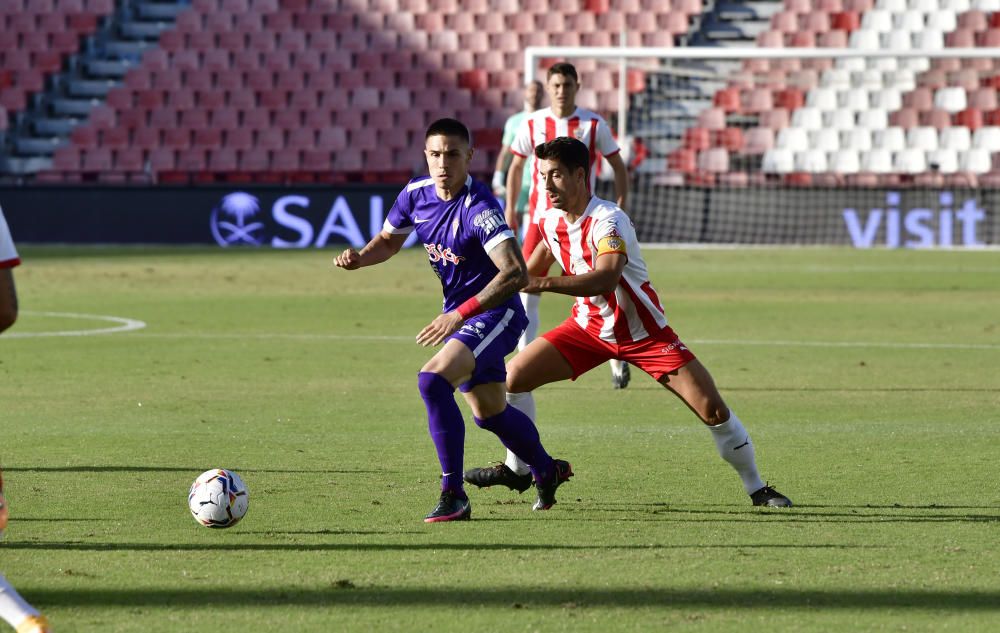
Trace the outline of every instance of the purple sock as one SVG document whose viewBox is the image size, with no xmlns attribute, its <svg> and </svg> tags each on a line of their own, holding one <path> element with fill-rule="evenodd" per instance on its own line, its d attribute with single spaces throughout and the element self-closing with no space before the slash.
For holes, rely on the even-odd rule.
<svg viewBox="0 0 1000 633">
<path fill-rule="evenodd" d="M 418 385 L 428 413 L 429 431 L 436 448 L 443 475 L 442 480 L 442 490 L 451 490 L 459 493 L 460 498 L 465 496 L 462 477 L 465 429 L 463 416 L 454 398 L 454 389 L 449 382 L 437 374 L 429 372 L 419 372 L 418 377 Z"/>
<path fill-rule="evenodd" d="M 536 481 L 540 481 L 546 476 L 551 474 L 554 467 L 553 461 L 542 445 L 536 427 L 529 417 L 516 408 L 508 405 L 503 412 L 495 416 L 484 419 L 475 418 L 476 424 L 482 428 L 490 431 L 497 435 L 504 446 L 528 464 Z"/>
</svg>

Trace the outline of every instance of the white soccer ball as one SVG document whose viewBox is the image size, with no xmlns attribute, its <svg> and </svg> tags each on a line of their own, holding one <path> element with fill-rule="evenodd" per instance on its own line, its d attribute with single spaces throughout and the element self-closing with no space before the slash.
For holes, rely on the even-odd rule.
<svg viewBox="0 0 1000 633">
<path fill-rule="evenodd" d="M 203 526 L 214 528 L 228 528 L 239 522 L 247 512 L 249 500 L 248 490 L 240 477 L 234 472 L 223 469 L 212 469 L 203 473 L 195 480 L 190 489 L 188 499 L 189 508 L 194 519 Z"/>
</svg>

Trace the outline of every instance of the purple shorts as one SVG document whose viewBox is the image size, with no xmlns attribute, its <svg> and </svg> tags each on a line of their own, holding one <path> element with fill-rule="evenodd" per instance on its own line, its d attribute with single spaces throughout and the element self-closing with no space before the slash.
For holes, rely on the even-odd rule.
<svg viewBox="0 0 1000 633">
<path fill-rule="evenodd" d="M 505 357 L 517 347 L 518 341 L 528 322 L 523 310 L 518 310 L 504 305 L 467 319 L 459 331 L 453 334 L 448 338 L 459 340 L 471 350 L 477 361 L 471 377 L 468 381 L 459 385 L 459 390 L 464 393 L 481 384 L 497 382 L 505 383 L 506 377 Z"/>
</svg>

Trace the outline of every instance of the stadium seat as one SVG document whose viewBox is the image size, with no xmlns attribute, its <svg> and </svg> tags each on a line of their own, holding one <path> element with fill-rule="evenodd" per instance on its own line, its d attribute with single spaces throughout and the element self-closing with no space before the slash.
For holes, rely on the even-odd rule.
<svg viewBox="0 0 1000 633">
<path fill-rule="evenodd" d="M 934 96 L 934 106 L 950 113 L 955 113 L 965 109 L 967 106 L 967 95 L 964 89 L 956 87 L 947 87 L 937 90 Z"/>
<path fill-rule="evenodd" d="M 990 154 L 987 150 L 974 148 L 960 154 L 959 162 L 961 170 L 976 174 L 982 174 L 991 170 L 991 161 Z"/>
<path fill-rule="evenodd" d="M 762 162 L 762 170 L 767 173 L 786 174 L 794 172 L 794 154 L 791 150 L 775 148 L 765 152 Z"/>
<path fill-rule="evenodd" d="M 810 148 L 814 150 L 820 150 L 824 152 L 831 152 L 840 148 L 840 134 L 838 130 L 827 127 L 809 132 Z"/>
<path fill-rule="evenodd" d="M 823 117 L 822 113 L 818 108 L 805 106 L 795 110 L 792 114 L 792 125 L 807 130 L 816 130 L 823 127 Z"/>
<path fill-rule="evenodd" d="M 922 149 L 906 148 L 895 153 L 893 167 L 897 173 L 910 174 L 915 174 L 927 171 L 927 165 L 925 153 Z"/>
<path fill-rule="evenodd" d="M 885 149 L 891 152 L 899 151 L 906 148 L 906 141 L 905 132 L 902 128 L 890 126 L 883 129 L 874 131 L 873 138 L 873 144 L 875 148 Z"/>
<path fill-rule="evenodd" d="M 828 167 L 827 158 L 827 153 L 819 149 L 811 149 L 799 152 L 796 152 L 794 161 L 795 170 L 799 172 L 810 173 L 819 173 L 827 171 Z"/>
<path fill-rule="evenodd" d="M 872 134 L 870 130 L 864 127 L 858 127 L 845 129 L 840 132 L 841 137 L 840 142 L 842 148 L 857 151 L 869 151 L 872 147 Z"/>
<path fill-rule="evenodd" d="M 931 151 L 938 148 L 938 129 L 928 126 L 915 126 L 906 131 L 906 143 L 909 148 L 916 149 L 923 151 Z"/>
<path fill-rule="evenodd" d="M 954 121 L 955 124 L 971 130 L 975 130 L 983 126 L 985 122 L 985 118 L 982 111 L 978 108 L 968 108 L 955 114 Z"/>
<path fill-rule="evenodd" d="M 831 153 L 828 163 L 828 166 L 831 171 L 844 174 L 854 174 L 860 172 L 860 159 L 857 151 L 853 149 L 841 149 Z"/>
<path fill-rule="evenodd" d="M 941 148 L 927 153 L 926 160 L 928 169 L 944 174 L 950 174 L 955 173 L 959 170 L 958 153 L 952 149 Z"/>
<path fill-rule="evenodd" d="M 774 131 L 766 127 L 749 128 L 745 135 L 745 141 L 741 153 L 749 155 L 761 155 L 774 147 L 775 140 L 774 135 Z"/>
<path fill-rule="evenodd" d="M 892 152 L 887 149 L 876 148 L 861 154 L 861 165 L 862 171 L 877 174 L 887 174 L 892 172 L 893 168 Z"/>
<path fill-rule="evenodd" d="M 776 148 L 793 151 L 804 151 L 809 148 L 809 140 L 807 131 L 805 129 L 796 127 L 787 127 L 778 131 Z"/>
<path fill-rule="evenodd" d="M 1000 152 L 1000 127 L 996 126 L 986 126 L 978 129 L 973 133 L 972 140 L 972 147 L 986 150 L 990 152 Z"/>
<path fill-rule="evenodd" d="M 729 152 L 723 148 L 711 148 L 698 153 L 698 170 L 713 174 L 717 174 L 729 171 Z"/>
</svg>

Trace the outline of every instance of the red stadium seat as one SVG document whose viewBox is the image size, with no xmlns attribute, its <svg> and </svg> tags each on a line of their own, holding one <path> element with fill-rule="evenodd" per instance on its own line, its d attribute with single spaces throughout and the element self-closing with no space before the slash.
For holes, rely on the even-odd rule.
<svg viewBox="0 0 1000 633">
<path fill-rule="evenodd" d="M 975 107 L 968 108 L 955 114 L 955 124 L 959 126 L 970 128 L 972 130 L 976 130 L 983 126 L 985 122 L 985 118 L 982 109 Z M 994 95 L 994 104 L 995 102 L 995 93 Z"/>
<path fill-rule="evenodd" d="M 693 127 L 685 129 L 682 139 L 683 146 L 688 149 L 699 151 L 709 148 L 711 145 L 711 138 L 710 131 L 703 127 Z"/>
</svg>

